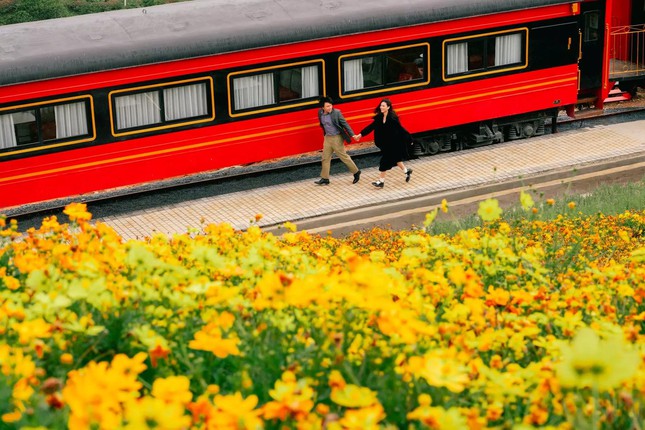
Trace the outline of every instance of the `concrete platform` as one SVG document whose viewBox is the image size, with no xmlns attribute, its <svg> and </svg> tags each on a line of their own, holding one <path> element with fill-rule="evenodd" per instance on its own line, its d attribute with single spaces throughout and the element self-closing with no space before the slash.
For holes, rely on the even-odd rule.
<svg viewBox="0 0 645 430">
<path fill-rule="evenodd" d="M 210 223 L 228 223 L 237 229 L 245 229 L 254 224 L 269 231 L 289 220 L 307 230 L 315 228 L 315 218 L 341 216 L 346 212 L 364 209 L 395 211 L 394 206 L 405 207 L 404 202 L 440 194 L 450 202 L 450 195 L 463 196 L 468 190 L 487 185 L 503 184 L 512 181 L 529 184 L 537 176 L 550 175 L 554 178 L 577 174 L 611 162 L 615 165 L 642 161 L 645 156 L 645 119 L 635 121 L 564 132 L 457 152 L 424 157 L 406 162 L 406 166 L 413 169 L 411 181 L 406 184 L 404 174 L 396 168 L 388 172 L 384 189 L 376 189 L 370 184 L 378 177 L 378 166 L 362 169 L 361 181 L 354 185 L 350 173 L 332 176 L 330 185 L 320 186 L 313 184 L 315 178 L 241 192 L 204 198 L 153 210 L 147 210 L 97 219 L 109 224 L 126 239 L 148 237 L 156 233 L 170 235 L 200 228 Z M 257 214 L 263 216 L 255 222 Z"/>
</svg>

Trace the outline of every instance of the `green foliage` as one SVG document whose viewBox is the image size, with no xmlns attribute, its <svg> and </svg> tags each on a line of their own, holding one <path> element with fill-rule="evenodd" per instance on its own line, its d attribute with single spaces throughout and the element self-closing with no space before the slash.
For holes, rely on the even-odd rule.
<svg viewBox="0 0 645 430">
<path fill-rule="evenodd" d="M 23 22 L 50 19 L 68 16 L 68 10 L 63 0 L 16 0 L 6 5 L 0 2 L 0 24 L 4 25 Z"/>
<path fill-rule="evenodd" d="M 73 0 L 0 0 L 0 25 L 4 25 L 72 16 L 130 8 L 148 7 L 152 6 L 178 2 L 187 0 Z"/>
</svg>

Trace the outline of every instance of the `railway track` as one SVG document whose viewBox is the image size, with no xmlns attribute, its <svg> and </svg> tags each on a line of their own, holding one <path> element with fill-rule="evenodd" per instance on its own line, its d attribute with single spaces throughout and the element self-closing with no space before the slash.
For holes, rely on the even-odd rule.
<svg viewBox="0 0 645 430">
<path fill-rule="evenodd" d="M 116 214 L 124 214 L 143 209 L 152 209 L 202 198 L 207 196 L 222 195 L 239 191 L 251 191 L 270 184 L 280 184 L 310 178 L 315 179 L 319 173 L 320 165 L 320 152 L 314 152 L 297 157 L 282 159 L 246 166 L 239 166 L 214 172 L 182 178 L 121 190 L 110 191 L 87 196 L 82 199 L 97 219 Z M 643 118 L 645 107 L 607 109 L 603 115 L 584 117 L 559 121 L 557 125 L 558 132 L 585 128 L 597 125 L 621 123 Z M 63 222 L 67 219 L 62 212 L 63 207 L 72 200 L 61 200 L 47 206 L 40 205 L 21 208 L 7 214 L 10 218 L 15 218 L 23 231 L 31 227 L 38 227 L 43 217 L 55 215 Z M 377 165 L 378 161 L 378 149 L 370 144 L 350 145 L 350 153 L 360 167 Z M 342 173 L 344 168 L 340 163 L 333 162 L 331 175 Z"/>
</svg>

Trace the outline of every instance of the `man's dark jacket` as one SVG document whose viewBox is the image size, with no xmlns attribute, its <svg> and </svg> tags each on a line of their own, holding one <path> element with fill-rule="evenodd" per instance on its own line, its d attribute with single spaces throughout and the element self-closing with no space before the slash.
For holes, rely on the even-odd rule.
<svg viewBox="0 0 645 430">
<path fill-rule="evenodd" d="M 351 141 L 351 137 L 355 134 L 352 129 L 347 122 L 340 111 L 341 110 L 333 109 L 330 113 L 331 119 L 332 124 L 338 129 L 345 142 L 350 143 Z M 322 121 L 322 117 L 325 111 L 321 108 L 318 113 L 319 123 L 323 130 L 323 134 L 325 134 L 325 130 Z"/>
</svg>

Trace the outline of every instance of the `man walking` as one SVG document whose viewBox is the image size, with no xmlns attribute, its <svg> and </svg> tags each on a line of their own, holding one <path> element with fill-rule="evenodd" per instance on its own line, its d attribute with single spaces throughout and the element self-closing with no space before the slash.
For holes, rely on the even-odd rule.
<svg viewBox="0 0 645 430">
<path fill-rule="evenodd" d="M 339 110 L 333 108 L 333 102 L 330 97 L 326 96 L 321 98 L 321 107 L 318 113 L 319 122 L 324 134 L 321 177 L 315 184 L 320 185 L 328 185 L 330 182 L 329 177 L 332 154 L 336 153 L 339 158 L 347 167 L 354 177 L 353 182 L 354 184 L 358 182 L 360 178 L 361 172 L 351 158 L 346 152 L 344 146 L 345 142 L 351 142 L 351 138 L 356 136 L 351 128 Z"/>
</svg>

